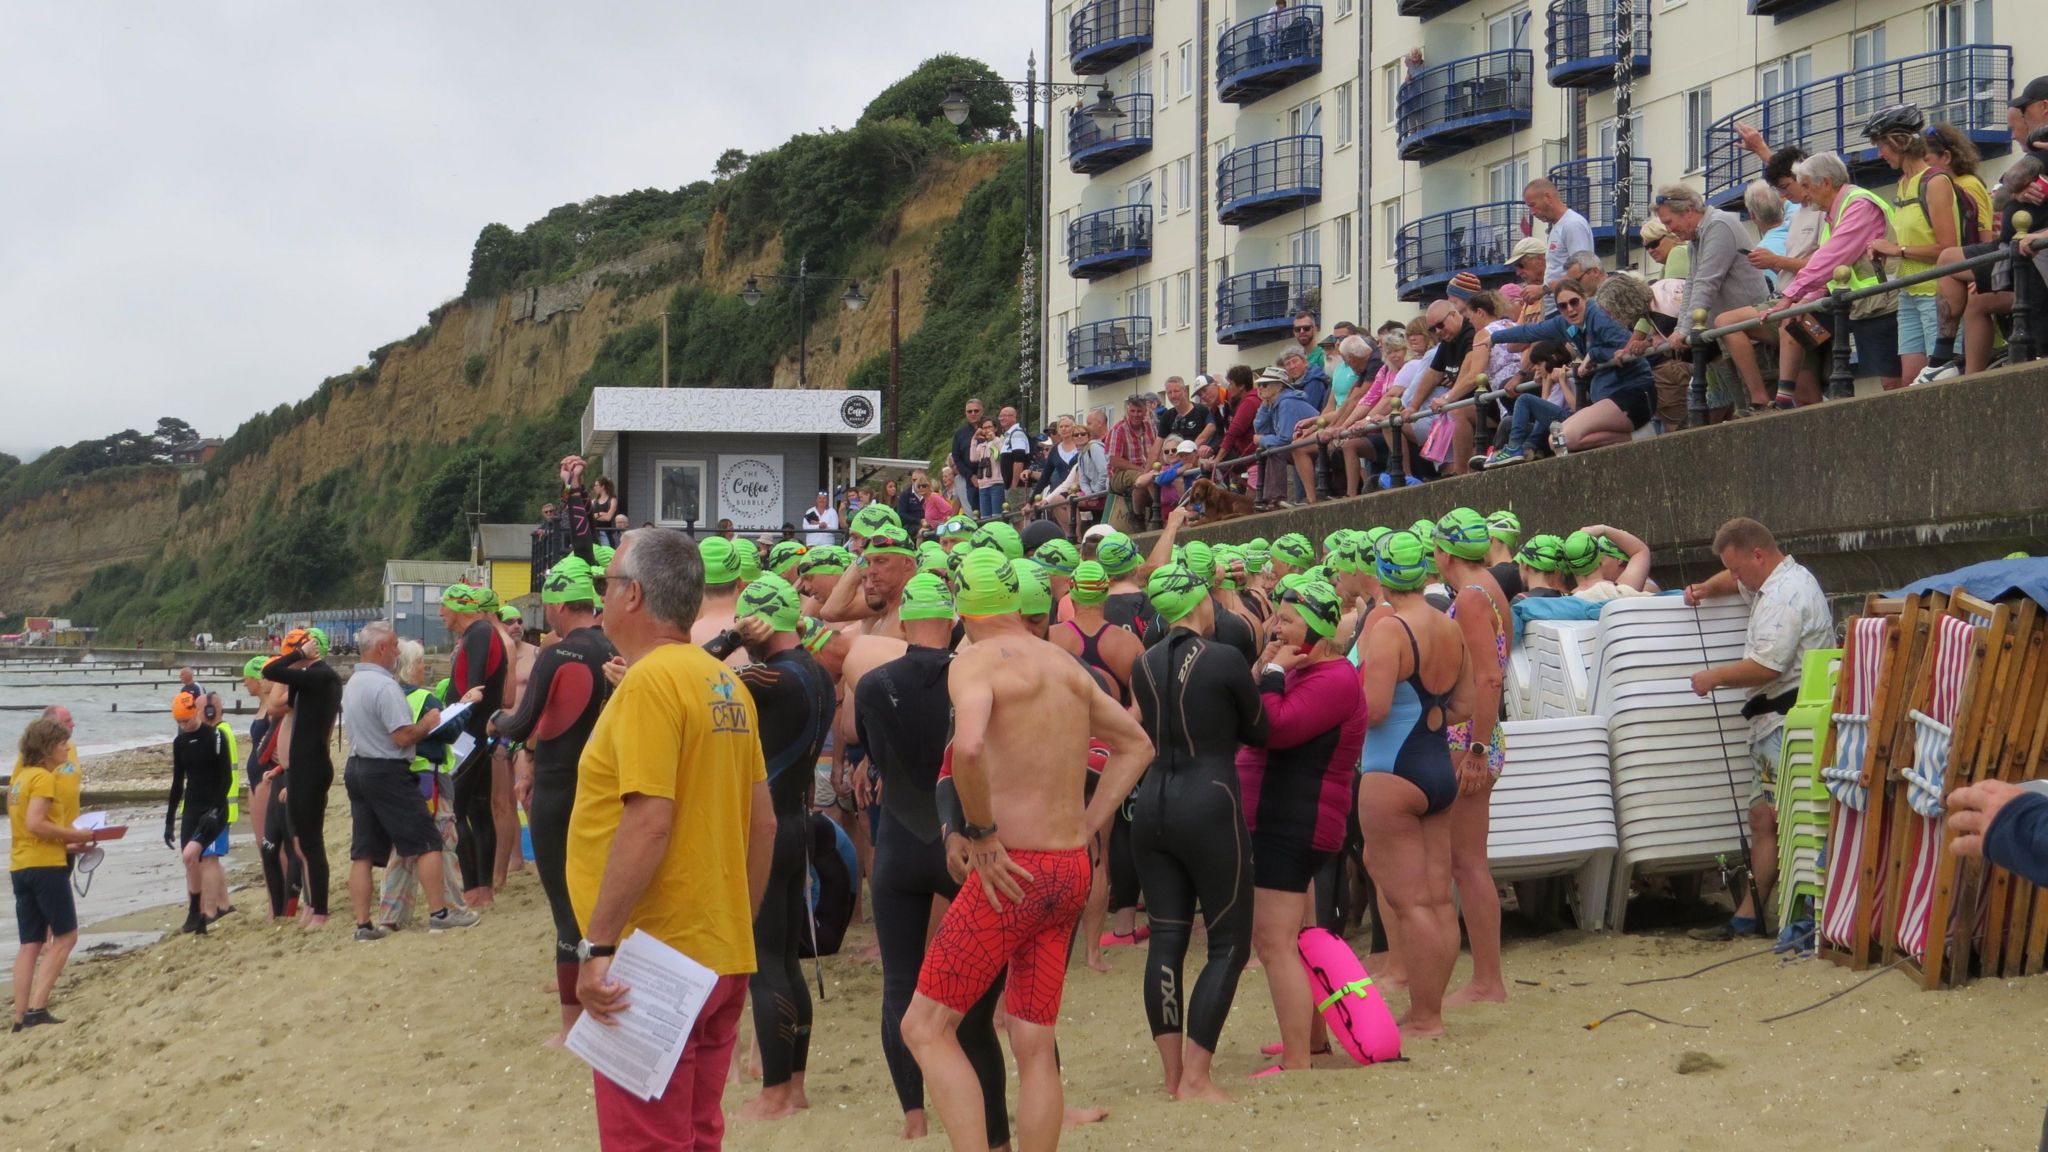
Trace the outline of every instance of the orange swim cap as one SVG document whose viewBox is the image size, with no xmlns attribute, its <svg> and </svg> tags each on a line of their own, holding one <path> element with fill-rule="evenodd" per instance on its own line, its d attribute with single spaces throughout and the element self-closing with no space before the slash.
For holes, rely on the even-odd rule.
<svg viewBox="0 0 2048 1152">
<path fill-rule="evenodd" d="M 200 702 L 197 696 L 182 692 L 173 697 L 171 712 L 174 720 L 181 721 L 192 719 L 200 716 Z"/>
</svg>

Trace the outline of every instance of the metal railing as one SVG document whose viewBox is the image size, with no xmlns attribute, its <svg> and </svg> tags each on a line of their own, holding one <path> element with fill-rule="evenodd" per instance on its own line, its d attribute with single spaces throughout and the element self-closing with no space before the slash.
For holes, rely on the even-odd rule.
<svg viewBox="0 0 2048 1152">
<path fill-rule="evenodd" d="M 1434 136 L 1492 120 L 1530 119 L 1534 65 L 1532 51 L 1525 49 L 1503 49 L 1463 58 L 1419 71 L 1400 87 L 1396 113 L 1399 144 L 1405 157 L 1411 145 L 1422 143 Z"/>
<path fill-rule="evenodd" d="M 1834 151 L 1852 165 L 1877 161 L 1875 148 L 1862 133 L 1862 126 L 1875 112 L 1892 103 L 1918 104 L 1929 123 L 1950 122 L 1982 144 L 2007 137 L 2006 111 L 2012 83 L 2012 48 L 2004 45 L 1967 45 L 1929 52 L 1839 74 L 1791 89 L 1735 111 L 1715 121 L 1706 131 L 1705 182 L 1707 200 L 1719 206 L 1738 199 L 1748 181 L 1761 175 L 1764 161 L 1743 147 L 1734 127 L 1739 123 L 1757 128 L 1772 148 L 1796 146 L 1811 154 Z"/>
<path fill-rule="evenodd" d="M 1259 84 L 1263 76 L 1277 81 L 1320 69 L 1323 47 L 1323 9 L 1314 4 L 1261 14 L 1227 28 L 1218 38 L 1216 71 L 1219 100 L 1243 103 L 1277 89 L 1278 83 Z"/>
<path fill-rule="evenodd" d="M 1523 227 L 1528 215 L 1525 204 L 1518 200 L 1475 205 L 1420 218 L 1403 226 L 1396 239 L 1396 270 L 1397 292 L 1404 300 L 1467 269 L 1480 274 L 1504 273 L 1513 245 L 1526 234 Z"/>
<path fill-rule="evenodd" d="M 1148 204 L 1135 204 L 1081 215 L 1071 220 L 1068 227 L 1067 246 L 1069 268 L 1071 275 L 1084 276 L 1096 271 L 1107 272 L 1130 266 L 1149 258 L 1152 245 L 1152 207 Z"/>
<path fill-rule="evenodd" d="M 1228 277 L 1218 283 L 1216 294 L 1217 337 L 1220 343 L 1259 342 L 1259 336 L 1271 330 L 1276 336 L 1287 332 L 1297 311 L 1313 310 L 1320 297 L 1321 266 L 1302 264 L 1261 269 Z"/>
<path fill-rule="evenodd" d="M 1242 147 L 1229 152 L 1218 161 L 1217 182 L 1218 220 L 1226 224 L 1251 223 L 1321 197 L 1323 142 L 1319 135 L 1294 135 Z"/>
<path fill-rule="evenodd" d="M 1068 37 L 1072 71 L 1078 75 L 1100 74 L 1118 63 L 1138 55 L 1152 44 L 1154 32 L 1154 0 L 1093 0 L 1077 8 L 1069 20 Z"/>
<path fill-rule="evenodd" d="M 1066 341 L 1070 383 L 1080 383 L 1092 377 L 1100 377 L 1099 384 L 1149 371 L 1152 341 L 1152 319 L 1144 316 L 1125 316 L 1079 325 L 1069 330 Z"/>
<path fill-rule="evenodd" d="M 1614 202 L 1618 184 L 1615 158 L 1603 156 L 1567 162 L 1551 169 L 1548 174 L 1564 203 L 1583 212 L 1596 234 L 1605 231 L 1611 234 L 1616 225 L 1614 217 Z M 1645 157 L 1636 157 L 1631 164 L 1633 177 L 1630 183 L 1630 202 L 1639 214 L 1646 214 L 1652 202 L 1651 161 Z"/>
<path fill-rule="evenodd" d="M 1553 86 L 1601 88 L 1613 85 L 1613 67 L 1619 58 L 1618 30 L 1615 17 L 1616 0 L 1552 0 L 1547 15 L 1548 79 Z M 1635 69 L 1638 74 L 1648 71 L 1650 59 L 1650 10 L 1647 4 L 1636 5 L 1633 28 Z"/>
<path fill-rule="evenodd" d="M 1087 173 L 1111 166 L 1106 163 L 1091 163 L 1110 155 L 1135 154 L 1149 149 L 1152 143 L 1153 97 L 1148 93 L 1132 93 L 1116 97 L 1114 103 L 1125 112 L 1125 117 L 1105 125 L 1086 114 L 1085 106 L 1070 110 L 1068 128 L 1069 164 L 1076 173 Z"/>
</svg>

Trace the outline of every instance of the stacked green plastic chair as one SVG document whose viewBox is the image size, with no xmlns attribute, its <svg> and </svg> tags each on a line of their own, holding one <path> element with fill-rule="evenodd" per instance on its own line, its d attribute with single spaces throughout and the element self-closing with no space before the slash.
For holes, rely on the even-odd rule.
<svg viewBox="0 0 2048 1152">
<path fill-rule="evenodd" d="M 1808 652 L 1796 701 L 1784 722 L 1777 791 L 1778 807 L 1779 875 L 1776 892 L 1780 924 L 1813 914 L 1822 901 L 1825 883 L 1824 855 L 1830 819 L 1830 797 L 1821 775 L 1819 760 L 1828 740 L 1835 690 L 1843 655 L 1841 648 Z"/>
</svg>

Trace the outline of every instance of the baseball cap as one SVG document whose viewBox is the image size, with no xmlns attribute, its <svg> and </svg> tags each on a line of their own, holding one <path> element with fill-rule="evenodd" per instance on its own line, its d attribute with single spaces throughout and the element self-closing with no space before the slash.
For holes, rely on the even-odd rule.
<svg viewBox="0 0 2048 1152">
<path fill-rule="evenodd" d="M 722 586 L 734 583 L 741 578 L 740 560 L 732 542 L 720 536 L 715 535 L 699 541 L 699 550 L 705 572 L 705 581 L 708 586 Z"/>
<path fill-rule="evenodd" d="M 1038 616 L 1050 614 L 1052 608 L 1050 576 L 1048 572 L 1035 561 L 1027 558 L 1014 558 L 1009 562 L 1018 576 L 1020 591 L 1020 602 L 1019 611 L 1026 616 Z"/>
<path fill-rule="evenodd" d="M 993 548 L 975 548 L 966 557 L 959 568 L 959 587 L 955 597 L 956 608 L 961 616 L 990 617 L 1019 612 L 1022 598 L 1020 581 L 1016 570 L 1002 552 Z"/>
<path fill-rule="evenodd" d="M 1176 453 L 1181 454 L 1194 455 L 1198 449 L 1194 441 L 1187 439 L 1182 439 L 1176 448 Z"/>
<path fill-rule="evenodd" d="M 1083 536 L 1083 542 L 1100 540 L 1118 531 L 1111 525 L 1105 522 L 1096 524 L 1087 529 Z"/>
<path fill-rule="evenodd" d="M 541 594 L 542 604 L 555 604 L 579 601 L 596 601 L 597 596 L 591 567 L 579 557 L 571 555 L 564 558 L 548 570 L 544 579 Z"/>
<path fill-rule="evenodd" d="M 2014 108 L 2024 108 L 2036 102 L 2048 99 L 2048 74 L 2033 79 L 2011 99 L 2010 106 Z"/>
<path fill-rule="evenodd" d="M 748 584 L 739 597 L 738 616 L 757 616 L 767 621 L 772 629 L 778 632 L 793 632 L 797 630 L 801 617 L 800 600 L 795 590 L 787 581 L 772 573 L 765 573 Z"/>
<path fill-rule="evenodd" d="M 1513 247 L 1508 264 L 1514 264 L 1525 258 L 1547 256 L 1545 241 L 1531 235 L 1520 239 Z"/>
<path fill-rule="evenodd" d="M 1169 564 L 1156 569 L 1147 580 L 1146 595 L 1148 600 L 1163 621 L 1169 624 L 1179 621 L 1193 611 L 1206 596 L 1206 585 L 1196 574 L 1183 564 Z"/>
<path fill-rule="evenodd" d="M 898 616 L 904 621 L 927 620 L 952 620 L 954 616 L 954 604 L 952 591 L 945 581 L 935 573 L 921 572 L 911 578 L 904 586 Z"/>
<path fill-rule="evenodd" d="M 1075 603 L 1083 605 L 1102 604 L 1107 598 L 1111 579 L 1098 561 L 1089 560 L 1080 562 L 1074 570 L 1071 597 Z"/>
</svg>

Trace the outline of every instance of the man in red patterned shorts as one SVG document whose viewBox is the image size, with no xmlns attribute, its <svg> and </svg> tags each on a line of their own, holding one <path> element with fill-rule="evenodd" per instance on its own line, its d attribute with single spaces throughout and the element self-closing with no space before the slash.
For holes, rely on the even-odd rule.
<svg viewBox="0 0 2048 1152">
<path fill-rule="evenodd" d="M 1152 757 L 1151 744 L 1134 720 L 1096 686 L 1083 666 L 1059 648 L 1030 634 L 1019 615 L 1019 576 L 997 549 L 976 550 L 962 567 L 956 605 L 972 643 L 955 658 L 948 679 L 954 719 L 952 761 L 973 875 L 949 907 L 926 954 L 901 1034 L 920 1065 L 955 1152 L 987 1150 L 981 1086 L 955 1035 L 959 1022 L 1007 965 L 1008 1031 L 1019 1077 L 1017 1146 L 1031 1150 L 1056 1148 L 1065 1108 L 1053 1037 L 1072 932 L 1087 898 L 1091 873 L 1086 846 L 1107 824 Z M 1090 735 L 1109 747 L 1109 759 L 1091 801 L 1083 802 Z"/>
</svg>

